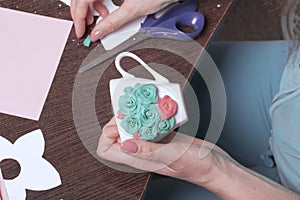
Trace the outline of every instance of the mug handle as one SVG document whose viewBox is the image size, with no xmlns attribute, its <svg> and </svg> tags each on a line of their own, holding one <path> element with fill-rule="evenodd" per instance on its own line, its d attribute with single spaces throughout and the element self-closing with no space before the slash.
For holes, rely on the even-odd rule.
<svg viewBox="0 0 300 200">
<path fill-rule="evenodd" d="M 138 62 L 153 76 L 155 80 L 161 83 L 169 83 L 169 80 L 161 75 L 155 71 L 149 66 L 140 58 L 136 55 L 130 52 L 123 52 L 119 54 L 118 54 L 115 60 L 115 65 L 117 69 L 121 74 L 123 77 L 124 78 L 134 78 L 135 76 L 123 70 L 123 69 L 120 64 L 121 59 L 125 57 L 130 57 L 137 61 Z"/>
</svg>

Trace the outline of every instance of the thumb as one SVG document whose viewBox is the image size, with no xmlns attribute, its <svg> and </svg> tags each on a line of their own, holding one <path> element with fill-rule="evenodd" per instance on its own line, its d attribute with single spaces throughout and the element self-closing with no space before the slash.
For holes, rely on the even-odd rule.
<svg viewBox="0 0 300 200">
<path fill-rule="evenodd" d="M 158 162 L 164 163 L 164 164 L 168 165 L 172 163 L 182 156 L 189 147 L 190 146 L 182 143 L 174 143 L 162 144 L 150 142 L 142 140 L 125 140 L 121 145 L 121 150 L 126 153 L 144 160 L 148 160 Z"/>
<path fill-rule="evenodd" d="M 91 33 L 91 38 L 93 42 L 98 40 L 105 36 L 106 35 L 116 30 L 125 24 L 138 16 L 137 12 L 131 12 L 129 11 L 133 9 L 128 9 L 127 6 L 121 6 L 110 14 L 103 18 L 100 22 L 96 24 L 92 32 Z"/>
</svg>

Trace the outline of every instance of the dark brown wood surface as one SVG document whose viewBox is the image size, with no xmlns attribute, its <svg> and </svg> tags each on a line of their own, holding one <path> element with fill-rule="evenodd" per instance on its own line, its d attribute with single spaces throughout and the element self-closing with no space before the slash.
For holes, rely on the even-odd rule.
<svg viewBox="0 0 300 200">
<path fill-rule="evenodd" d="M 140 199 L 149 178 L 149 173 L 133 173 L 125 172 L 111 168 L 111 164 L 98 159 L 95 153 L 100 132 L 100 128 L 112 117 L 112 112 L 108 87 L 109 80 L 120 76 L 112 66 L 100 72 L 89 71 L 83 75 L 76 73 L 84 60 L 88 57 L 93 57 L 93 52 L 104 52 L 101 45 L 94 44 L 89 49 L 82 45 L 83 40 L 76 40 L 74 27 L 70 34 L 61 59 L 52 85 L 39 121 L 33 121 L 0 113 L 0 135 L 13 142 L 21 136 L 33 130 L 42 129 L 46 144 L 44 156 L 57 170 L 61 176 L 62 185 L 53 189 L 45 191 L 27 191 L 27 199 L 111 199 Z M 233 0 L 199 0 L 199 11 L 205 15 L 206 23 L 204 30 L 196 41 L 205 48 L 213 37 L 229 9 L 233 5 Z M 0 0 L 0 7 L 8 8 L 57 18 L 71 20 L 68 6 L 57 0 Z M 190 76 L 194 65 L 169 52 L 153 48 L 141 49 L 134 51 L 148 62 L 158 62 L 172 67 L 186 78 Z M 5 179 L 12 179 L 17 176 L 21 168 L 15 160 L 2 160 L 0 164 Z M 85 109 L 85 105 L 89 109 L 94 109 L 95 113 L 91 114 Z M 176 81 L 177 77 L 169 76 L 172 81 Z M 128 60 L 124 65 L 133 65 Z M 1 27 L 1 31 L 5 31 L 5 27 Z M 22 37 L 22 29 L 20 29 L 20 37 Z M 98 78 L 97 73 L 103 74 Z M 200 52 L 196 53 L 199 58 Z M 162 71 L 160 73 L 169 74 Z"/>
</svg>

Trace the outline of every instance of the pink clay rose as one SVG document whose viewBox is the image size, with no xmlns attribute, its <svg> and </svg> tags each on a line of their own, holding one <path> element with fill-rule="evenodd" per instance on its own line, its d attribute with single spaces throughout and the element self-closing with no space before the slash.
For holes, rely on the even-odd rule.
<svg viewBox="0 0 300 200">
<path fill-rule="evenodd" d="M 168 119 L 172 117 L 177 111 L 178 106 L 177 104 L 170 96 L 166 95 L 162 98 L 159 98 L 157 102 L 158 104 L 158 111 L 162 119 Z"/>
<path fill-rule="evenodd" d="M 117 118 L 122 119 L 124 119 L 126 115 L 124 114 L 120 111 L 118 111 L 117 114 L 118 114 Z"/>
</svg>

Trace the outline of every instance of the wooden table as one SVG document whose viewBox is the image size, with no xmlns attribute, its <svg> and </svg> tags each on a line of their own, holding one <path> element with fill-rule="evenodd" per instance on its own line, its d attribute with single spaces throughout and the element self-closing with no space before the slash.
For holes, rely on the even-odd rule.
<svg viewBox="0 0 300 200">
<path fill-rule="evenodd" d="M 0 135 L 13 142 L 21 136 L 33 130 L 41 129 L 44 135 L 46 146 L 44 156 L 57 170 L 61 176 L 62 185 L 53 189 L 45 191 L 27 191 L 27 199 L 135 199 L 140 199 L 149 178 L 149 173 L 130 173 L 112 169 L 98 159 L 95 153 L 100 132 L 99 127 L 104 125 L 112 116 L 112 112 L 108 88 L 108 82 L 111 78 L 115 78 L 120 76 L 113 67 L 107 67 L 100 78 L 93 76 L 94 72 L 88 72 L 83 77 L 77 74 L 80 66 L 91 51 L 104 52 L 102 46 L 94 44 L 91 48 L 87 48 L 82 45 L 83 40 L 77 40 L 73 28 L 63 54 L 55 77 L 39 121 L 33 121 L 4 114 L 0 114 Z M 233 4 L 233 0 L 199 0 L 199 11 L 205 15 L 206 23 L 203 33 L 195 40 L 204 47 L 208 45 L 220 25 L 226 14 Z M 58 18 L 71 20 L 69 7 L 57 0 L 0 0 L 0 6 L 17 10 Z M 194 65 L 167 52 L 156 49 L 140 49 L 135 52 L 148 62 L 158 61 L 173 68 L 187 78 L 191 75 Z M 18 176 L 21 168 L 15 160 L 3 160 L 0 164 L 5 179 L 12 179 Z M 81 107 L 88 106 L 91 100 L 95 102 L 90 108 L 95 110 L 95 114 L 82 115 Z M 90 118 L 96 118 L 98 125 L 91 129 Z M 89 88 L 95 96 L 90 97 Z M 128 61 L 124 64 L 132 65 L 132 61 Z M 90 83 L 90 79 L 94 79 L 98 85 L 94 82 Z"/>
</svg>

